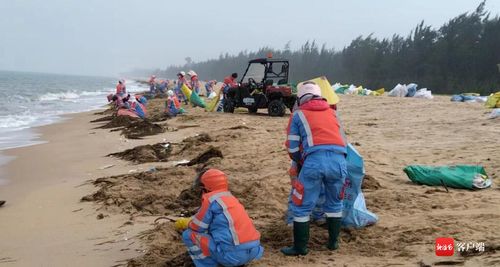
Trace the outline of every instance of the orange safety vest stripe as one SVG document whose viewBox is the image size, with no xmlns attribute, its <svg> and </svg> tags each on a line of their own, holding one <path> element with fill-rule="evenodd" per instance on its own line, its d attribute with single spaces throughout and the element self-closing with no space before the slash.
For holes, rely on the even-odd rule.
<svg viewBox="0 0 500 267">
<path fill-rule="evenodd" d="M 323 111 L 319 111 L 301 110 L 305 117 L 309 126 L 312 135 L 313 145 L 334 145 L 345 146 L 345 143 L 340 133 L 340 127 L 335 115 L 335 111 L 328 109 Z"/>
</svg>

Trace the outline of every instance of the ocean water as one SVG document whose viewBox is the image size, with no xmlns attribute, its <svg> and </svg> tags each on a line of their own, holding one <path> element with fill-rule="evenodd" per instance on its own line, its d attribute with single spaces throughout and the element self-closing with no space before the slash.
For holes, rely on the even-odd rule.
<svg viewBox="0 0 500 267">
<path fill-rule="evenodd" d="M 107 103 L 106 95 L 115 91 L 115 87 L 118 79 L 116 78 L 62 75 L 3 71 L 0 71 L 0 116 L 0 150 L 31 145 L 43 142 L 35 132 L 30 129 L 34 127 L 50 124 L 61 120 L 61 115 L 66 114 L 93 110 L 101 108 Z M 126 84 L 128 92 L 138 92 L 148 89 L 132 80 L 127 80 Z"/>
</svg>

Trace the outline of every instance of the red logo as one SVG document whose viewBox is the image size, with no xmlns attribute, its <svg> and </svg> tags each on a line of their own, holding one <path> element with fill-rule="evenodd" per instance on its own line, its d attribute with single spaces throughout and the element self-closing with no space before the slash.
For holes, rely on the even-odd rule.
<svg viewBox="0 0 500 267">
<path fill-rule="evenodd" d="M 436 238 L 435 243 L 435 252 L 436 256 L 453 256 L 454 254 L 454 240 L 453 238 L 439 237 L 441 238 Z"/>
</svg>

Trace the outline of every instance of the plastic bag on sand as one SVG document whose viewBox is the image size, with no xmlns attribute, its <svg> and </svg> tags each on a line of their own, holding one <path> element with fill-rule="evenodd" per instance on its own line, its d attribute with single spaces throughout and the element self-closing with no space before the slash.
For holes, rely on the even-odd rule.
<svg viewBox="0 0 500 267">
<path fill-rule="evenodd" d="M 363 193 L 362 194 L 361 187 L 365 172 L 363 159 L 361 156 L 351 144 L 348 144 L 347 149 L 347 167 L 348 175 L 345 182 L 344 201 L 342 225 L 345 227 L 351 227 L 360 228 L 366 226 L 375 224 L 378 220 L 377 215 L 367 210 Z"/>
<path fill-rule="evenodd" d="M 450 100 L 450 101 L 455 102 L 463 102 L 464 99 L 462 95 L 453 95 Z"/>
<path fill-rule="evenodd" d="M 333 85 L 332 86 L 333 91 L 335 91 L 339 88 L 343 86 L 339 83 L 336 83 Z"/>
<path fill-rule="evenodd" d="M 424 89 L 420 89 L 415 93 L 414 97 L 417 98 L 429 99 L 433 99 L 433 98 L 432 94 L 430 90 L 427 90 L 427 88 L 422 88 Z"/>
<path fill-rule="evenodd" d="M 405 97 L 407 95 L 408 91 L 405 85 L 397 84 L 389 93 L 388 95 L 390 96 L 397 97 Z"/>
<path fill-rule="evenodd" d="M 414 83 L 410 83 L 410 84 L 406 86 L 407 90 L 406 98 L 407 97 L 413 97 L 415 94 L 417 90 L 417 87 L 418 85 Z"/>
<path fill-rule="evenodd" d="M 468 95 L 462 95 L 464 103 L 465 102 L 476 102 L 476 98 L 477 98 L 476 96 Z"/>
<path fill-rule="evenodd" d="M 497 93 L 491 94 L 488 98 L 487 96 L 487 100 L 485 104 L 488 108 L 500 108 L 500 92 L 495 92 Z"/>
<path fill-rule="evenodd" d="M 495 110 L 494 108 L 489 117 L 491 119 L 500 118 L 500 108 L 496 108 Z"/>
<path fill-rule="evenodd" d="M 380 89 L 372 91 L 370 94 L 370 95 L 375 96 L 381 96 L 385 93 L 385 89 L 384 88 L 380 88 Z"/>
<path fill-rule="evenodd" d="M 206 98 L 211 99 L 212 99 L 218 95 L 213 91 L 208 95 L 208 97 Z"/>
<path fill-rule="evenodd" d="M 481 103 L 485 103 L 487 100 L 487 96 L 477 96 L 475 100 L 476 102 Z"/>
<path fill-rule="evenodd" d="M 370 95 L 373 91 L 369 89 L 365 88 L 361 90 L 361 95 L 366 96 Z"/>
<path fill-rule="evenodd" d="M 491 180 L 487 175 L 483 167 L 476 165 L 438 166 L 411 165 L 405 168 L 404 171 L 412 182 L 419 184 L 434 186 L 440 186 L 444 184 L 448 187 L 463 189 L 485 188 L 491 186 Z"/>
<path fill-rule="evenodd" d="M 346 91 L 344 92 L 347 94 L 357 94 L 357 87 L 353 85 L 350 85 Z"/>
</svg>

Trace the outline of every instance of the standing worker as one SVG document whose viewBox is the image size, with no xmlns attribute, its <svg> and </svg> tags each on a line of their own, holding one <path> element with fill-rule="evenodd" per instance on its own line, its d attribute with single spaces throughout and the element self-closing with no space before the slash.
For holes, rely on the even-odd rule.
<svg viewBox="0 0 500 267">
<path fill-rule="evenodd" d="M 150 88 L 150 93 L 154 95 L 155 93 L 156 95 L 156 87 L 155 89 L 156 83 L 156 76 L 154 75 L 153 74 L 150 78 L 149 82 Z"/>
<path fill-rule="evenodd" d="M 229 192 L 227 176 L 222 171 L 215 169 L 210 169 L 205 172 L 201 173 L 197 179 L 197 185 L 201 187 L 202 191 L 202 201 L 201 206 L 188 225 L 188 229 L 184 231 L 182 237 L 190 255 L 196 266 L 235 266 L 244 265 L 253 260 L 259 259 L 262 257 L 264 249 L 260 244 L 260 234 L 255 228 L 252 221 L 245 210 L 242 204 Z"/>
<path fill-rule="evenodd" d="M 299 165 L 298 179 L 293 183 L 291 208 L 293 216 L 293 233 L 294 241 L 293 246 L 282 248 L 281 252 L 287 256 L 304 255 L 308 254 L 309 226 L 310 216 L 318 200 L 323 184 L 325 188 L 325 202 L 323 206 L 326 217 L 329 235 L 327 249 L 334 250 L 338 248 L 338 238 L 340 231 L 342 215 L 342 190 L 347 175 L 346 158 L 346 146 L 335 111 L 331 109 L 326 100 L 321 97 L 321 88 L 313 82 L 306 82 L 298 88 L 298 109 L 291 115 L 287 131 L 287 137 L 286 146 L 291 159 Z"/>
<path fill-rule="evenodd" d="M 186 75 L 184 71 L 182 71 L 177 74 L 178 79 L 177 82 L 177 86 L 175 89 L 175 93 L 180 101 L 184 101 L 184 102 L 187 106 L 188 101 L 187 96 L 185 96 L 181 89 L 183 85 L 187 83 L 185 76 Z"/>
<path fill-rule="evenodd" d="M 226 96 L 226 95 L 231 87 L 232 88 L 238 87 L 238 83 L 236 80 L 238 76 L 238 74 L 237 73 L 233 73 L 229 76 L 226 76 L 223 81 L 223 85 L 222 85 L 221 89 L 223 93 L 221 96 L 221 100 L 218 105 L 217 110 L 217 112 L 221 112 L 223 111 L 224 103 Z"/>
<path fill-rule="evenodd" d="M 238 76 L 238 74 L 237 73 L 233 73 L 229 76 L 225 77 L 223 82 L 224 82 L 223 86 L 222 86 L 224 94 L 226 94 L 229 89 L 238 86 L 238 84 L 236 80 Z"/>
<path fill-rule="evenodd" d="M 205 83 L 206 94 L 209 99 L 211 94 L 214 90 L 214 88 L 217 83 L 217 81 L 215 80 L 211 80 Z"/>
<path fill-rule="evenodd" d="M 191 70 L 187 73 L 190 77 L 190 82 L 188 83 L 187 84 L 190 89 L 195 92 L 199 95 L 200 88 L 200 84 L 197 73 L 192 70 Z"/>
<path fill-rule="evenodd" d="M 124 80 L 119 80 L 117 85 L 116 88 L 116 95 L 122 96 L 126 94 L 126 88 L 124 82 Z"/>
</svg>

